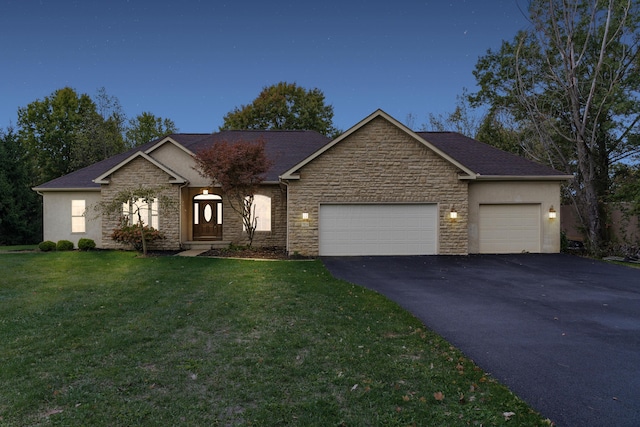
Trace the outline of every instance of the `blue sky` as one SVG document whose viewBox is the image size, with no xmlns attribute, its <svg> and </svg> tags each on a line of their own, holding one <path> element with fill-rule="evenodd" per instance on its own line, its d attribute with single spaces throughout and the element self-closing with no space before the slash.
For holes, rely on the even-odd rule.
<svg viewBox="0 0 640 427">
<path fill-rule="evenodd" d="M 334 106 L 334 125 L 344 131 L 379 107 L 403 123 L 409 113 L 417 116 L 416 126 L 426 122 L 429 113 L 439 114 L 452 111 L 462 89 L 476 90 L 472 73 L 478 58 L 529 25 L 524 15 L 527 0 L 372 1 L 356 0 L 293 1 L 135 0 L 0 0 L 0 129 L 17 122 L 17 109 L 66 85 L 94 97 L 100 87 L 119 99 L 129 118 L 146 111 L 173 120 L 181 132 L 213 132 L 222 124 L 224 115 L 237 106 L 251 103 L 263 88 L 284 80 L 308 88 L 319 88 L 325 95 L 326 103 Z"/>
</svg>

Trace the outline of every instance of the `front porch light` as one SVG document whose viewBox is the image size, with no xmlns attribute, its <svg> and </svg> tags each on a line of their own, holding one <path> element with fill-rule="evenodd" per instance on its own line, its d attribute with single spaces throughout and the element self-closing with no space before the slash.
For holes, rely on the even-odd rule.
<svg viewBox="0 0 640 427">
<path fill-rule="evenodd" d="M 309 218 L 309 214 L 307 212 L 303 212 L 305 213 L 302 213 L 302 219 L 304 220 L 308 220 Z"/>
<path fill-rule="evenodd" d="M 556 219 L 557 215 L 557 213 L 555 209 L 554 210 L 553 205 L 551 205 L 551 207 L 549 209 L 549 219 Z"/>
<path fill-rule="evenodd" d="M 452 208 L 449 214 L 450 219 L 454 220 L 458 218 L 458 214 L 454 207 Z"/>
<path fill-rule="evenodd" d="M 208 189 L 204 189 L 202 193 L 204 195 L 208 195 L 209 193 Z"/>
</svg>

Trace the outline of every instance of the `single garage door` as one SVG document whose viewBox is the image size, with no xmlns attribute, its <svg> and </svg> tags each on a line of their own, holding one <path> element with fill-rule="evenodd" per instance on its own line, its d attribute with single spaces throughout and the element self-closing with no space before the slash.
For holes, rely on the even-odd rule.
<svg viewBox="0 0 640 427">
<path fill-rule="evenodd" d="M 541 212 L 539 204 L 507 204 L 503 205 L 479 205 L 479 253 L 516 253 L 527 252 L 540 253 L 541 225 Z"/>
<path fill-rule="evenodd" d="M 438 209 L 436 204 L 351 204 L 337 205 L 329 204 L 320 206 L 319 221 L 319 254 L 325 256 L 372 255 L 428 255 L 437 253 L 437 237 Z"/>
</svg>

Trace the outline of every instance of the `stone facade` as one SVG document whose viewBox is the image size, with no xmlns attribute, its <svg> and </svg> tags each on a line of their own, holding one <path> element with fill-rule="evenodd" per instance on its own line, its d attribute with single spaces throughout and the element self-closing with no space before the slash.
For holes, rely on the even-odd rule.
<svg viewBox="0 0 640 427">
<path fill-rule="evenodd" d="M 243 228 L 241 215 L 232 209 L 228 199 L 221 193 L 219 188 L 213 187 L 190 187 L 183 192 L 183 225 L 184 235 L 188 236 L 187 240 L 193 240 L 193 198 L 207 188 L 210 194 L 216 194 L 222 196 L 223 209 L 222 240 L 235 244 L 242 245 L 249 243 Z M 286 189 L 278 184 L 262 184 L 255 194 L 269 197 L 271 201 L 271 231 L 255 231 L 253 246 L 273 246 L 284 247 L 286 243 Z"/>
<path fill-rule="evenodd" d="M 180 211 L 177 205 L 179 201 L 180 189 L 179 184 L 169 184 L 170 175 L 160 169 L 142 157 L 138 157 L 114 172 L 109 179 L 109 184 L 103 184 L 101 189 L 102 201 L 107 204 L 114 199 L 119 192 L 125 189 L 138 187 L 162 189 L 159 194 L 175 202 L 175 206 L 160 206 L 158 213 L 159 224 L 158 228 L 164 234 L 165 239 L 156 241 L 150 244 L 148 248 L 158 250 L 180 250 Z M 114 229 L 120 225 L 121 214 L 102 215 L 102 248 L 109 249 L 120 249 L 126 247 L 114 241 L 110 237 Z"/>
<path fill-rule="evenodd" d="M 401 129 L 379 116 L 358 129 L 302 168 L 299 180 L 289 180 L 288 185 L 288 249 L 290 253 L 312 256 L 318 256 L 318 222 L 319 206 L 324 203 L 437 203 L 439 207 L 438 254 L 468 254 L 467 220 L 468 214 L 467 183 L 458 178 L 459 170 Z M 453 207 L 458 213 L 457 221 L 450 220 L 448 214 Z M 301 219 L 303 211 L 309 214 L 308 220 Z"/>
</svg>

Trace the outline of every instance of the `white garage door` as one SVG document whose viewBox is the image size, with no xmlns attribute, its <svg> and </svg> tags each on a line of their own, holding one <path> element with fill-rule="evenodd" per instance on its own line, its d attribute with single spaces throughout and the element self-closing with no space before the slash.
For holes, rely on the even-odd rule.
<svg viewBox="0 0 640 427">
<path fill-rule="evenodd" d="M 319 216 L 319 254 L 325 256 L 364 255 L 425 255 L 437 253 L 437 237 L 438 209 L 436 204 L 387 204 L 383 205 L 365 204 L 347 204 L 343 205 L 321 205 Z"/>
<path fill-rule="evenodd" d="M 540 253 L 541 225 L 540 204 L 513 204 L 511 205 L 479 205 L 479 253 L 514 253 L 527 252 Z"/>
</svg>

